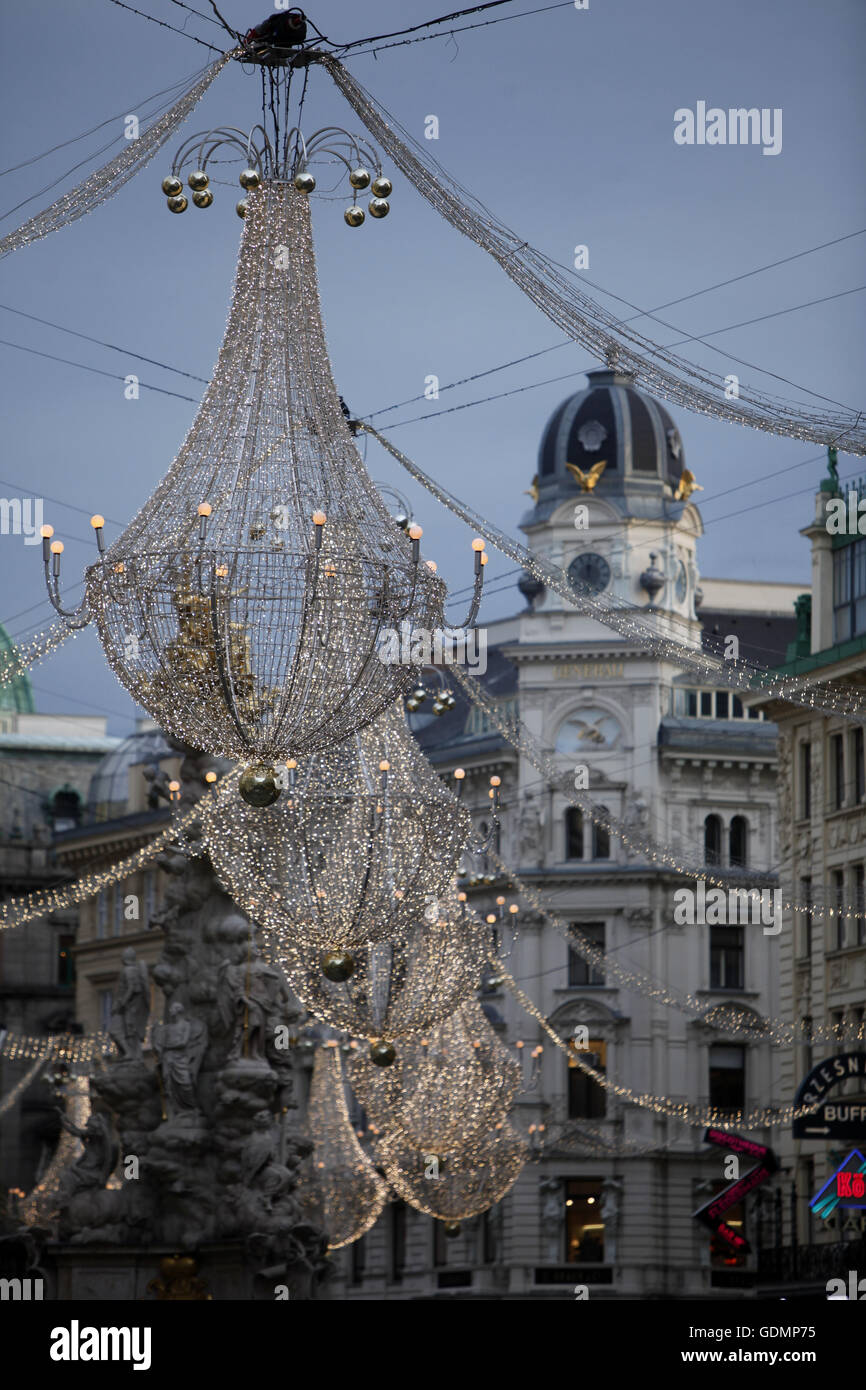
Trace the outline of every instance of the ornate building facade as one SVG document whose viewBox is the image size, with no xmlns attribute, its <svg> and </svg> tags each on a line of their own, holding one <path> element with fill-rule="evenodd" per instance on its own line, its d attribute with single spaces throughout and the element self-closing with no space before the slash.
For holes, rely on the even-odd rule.
<svg viewBox="0 0 866 1390">
<path fill-rule="evenodd" d="M 502 777 L 501 857 L 564 924 L 561 931 L 524 902 L 506 968 L 565 1039 L 587 1028 L 589 1061 L 620 1089 L 725 1109 L 756 1109 L 773 1100 L 770 1043 L 741 1044 L 714 1025 L 728 1008 L 762 1019 L 779 1012 L 777 939 L 752 926 L 676 925 L 673 893 L 683 881 L 588 821 L 458 692 L 457 706 L 439 719 L 422 709 L 411 721 L 424 751 L 445 777 L 462 766 L 466 796 L 482 832 L 489 828 L 488 778 Z M 344 1293 L 351 1298 L 436 1297 L 572 1298 L 581 1284 L 595 1297 L 743 1297 L 755 1283 L 754 1263 L 718 1248 L 691 1215 L 723 1181 L 723 1154 L 703 1144 L 703 1133 L 602 1087 L 574 1066 L 494 977 L 482 995 L 485 1012 L 525 1065 L 528 1087 L 518 1102 L 515 1122 L 532 1140 L 536 1154 L 500 1206 L 447 1239 L 440 1223 L 393 1205 L 368 1235 L 343 1255 Z M 524 575 L 524 612 L 490 626 L 486 692 L 502 708 L 512 708 L 563 772 L 585 767 L 590 797 L 615 816 L 699 864 L 753 870 L 756 885 L 771 883 L 777 843 L 776 727 L 729 690 L 701 687 L 640 643 L 623 639 Z M 589 386 L 562 404 L 545 428 L 523 528 L 533 549 L 594 590 L 640 605 L 659 626 L 698 647 L 705 633 L 739 639 L 741 653 L 771 665 L 794 635 L 793 585 L 701 580 L 697 564 L 702 517 L 680 482 L 687 477 L 683 443 L 669 414 L 622 373 L 590 372 Z M 514 890 L 488 863 L 467 863 L 466 891 L 479 911 L 498 913 L 497 898 Z M 644 981 L 638 990 L 572 952 L 566 935 L 574 929 Z M 653 996 L 653 982 L 702 1001 L 702 1015 L 667 1008 Z M 754 1240 L 747 1211 L 730 1216 Z M 774 1143 L 769 1129 L 751 1137 Z"/>
<path fill-rule="evenodd" d="M 767 1261 L 766 1283 L 778 1292 L 808 1280 L 820 1290 L 829 1278 L 862 1264 L 866 1227 L 862 1212 L 837 1209 L 826 1220 L 811 1211 L 809 1204 L 853 1149 L 866 1150 L 866 918 L 832 912 L 866 913 L 866 773 L 863 723 L 815 714 L 795 706 L 767 701 L 763 708 L 779 725 L 780 883 L 783 901 L 824 907 L 830 911 L 793 913 L 779 940 L 780 1012 L 800 1023 L 806 1039 L 794 1048 L 779 1048 L 775 1061 L 777 1093 L 783 1102 L 794 1103 L 800 1085 L 816 1069 L 824 1068 L 832 1084 L 819 1086 L 827 1105 L 805 1125 L 783 1131 L 778 1142 L 786 1173 L 777 1254 Z M 814 518 L 800 533 L 812 543 L 812 591 L 798 599 L 799 632 L 779 673 L 806 680 L 866 688 L 866 539 L 848 532 L 836 535 L 828 527 L 828 508 L 841 494 L 832 453 L 831 466 L 816 495 Z"/>
</svg>

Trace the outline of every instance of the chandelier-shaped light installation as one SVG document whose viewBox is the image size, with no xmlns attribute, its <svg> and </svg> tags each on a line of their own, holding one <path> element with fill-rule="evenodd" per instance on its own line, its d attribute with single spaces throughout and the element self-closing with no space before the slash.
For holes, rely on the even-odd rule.
<svg viewBox="0 0 866 1390">
<path fill-rule="evenodd" d="M 273 950 L 307 947 L 320 952 L 341 952 L 366 943 L 401 939 L 448 888 L 471 830 L 471 815 L 435 774 L 407 728 L 400 704 L 395 705 L 369 726 L 334 748 L 299 760 L 280 777 L 287 789 L 277 802 L 263 809 L 250 809 L 229 786 L 222 787 L 204 811 L 205 834 L 211 859 L 226 889 L 245 913 L 263 926 Z"/>
<path fill-rule="evenodd" d="M 376 1151 L 389 1181 L 400 1197 L 415 1209 L 442 1221 L 455 1223 L 483 1212 L 500 1200 L 513 1185 L 529 1156 L 527 1146 L 508 1122 L 503 1121 L 469 1148 L 458 1148 L 433 1155 L 411 1147 L 398 1135 L 388 1136 L 379 1143 Z"/>
<path fill-rule="evenodd" d="M 495 1034 L 478 1003 L 471 999 L 426 1037 L 414 1038 L 402 1046 L 395 1065 L 387 1070 L 376 1066 L 360 1052 L 353 1058 L 349 1073 L 351 1085 L 371 1121 L 388 1136 L 399 1134 L 407 1145 L 428 1154 L 469 1149 L 506 1116 L 522 1083 L 521 1067 Z"/>
<path fill-rule="evenodd" d="M 351 974 L 343 979 L 327 977 L 319 950 L 296 946 L 285 939 L 277 948 L 268 945 L 266 932 L 262 949 L 283 967 L 293 991 L 312 1015 L 336 1029 L 371 1041 L 370 1056 L 382 1067 L 395 1061 L 394 1042 L 422 1035 L 449 1017 L 480 984 L 488 928 L 459 901 L 455 889 L 449 889 L 437 904 L 433 904 L 401 940 L 358 948 L 351 954 Z"/>
<path fill-rule="evenodd" d="M 77 612 L 63 610 L 59 579 L 61 543 L 44 538 L 45 572 L 53 604 L 75 625 L 95 619 L 106 656 L 122 684 L 161 726 L 193 747 L 258 764 L 322 750 L 368 724 L 416 681 L 415 667 L 380 659 L 382 648 L 403 625 L 431 632 L 443 627 L 444 584 L 419 556 L 420 527 L 406 535 L 390 516 L 360 460 L 332 378 L 319 305 L 308 198 L 290 182 L 266 181 L 250 191 L 229 322 L 211 383 L 180 453 L 158 488 L 118 539 L 105 550 L 100 515 L 93 518 L 101 556 L 87 571 L 85 599 Z M 480 596 L 482 566 L 476 549 L 476 596 Z"/>
<path fill-rule="evenodd" d="M 327 1045 L 316 1049 L 307 1110 L 307 1125 L 314 1150 L 301 1174 L 297 1195 L 307 1218 L 326 1231 L 330 1249 L 342 1248 L 360 1238 L 377 1220 L 389 1197 L 389 1188 L 376 1171 L 360 1144 L 349 1117 L 340 1053 L 336 1046 Z"/>
</svg>

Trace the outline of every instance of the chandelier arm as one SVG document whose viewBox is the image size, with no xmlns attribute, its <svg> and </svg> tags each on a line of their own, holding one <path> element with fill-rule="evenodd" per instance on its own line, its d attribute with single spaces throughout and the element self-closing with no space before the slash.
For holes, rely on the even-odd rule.
<svg viewBox="0 0 866 1390">
<path fill-rule="evenodd" d="M 371 873 L 374 855 L 376 820 L 375 807 L 372 807 L 372 814 L 369 818 L 366 842 L 366 864 L 363 878 L 359 887 L 355 908 L 352 915 L 352 926 L 357 927 L 360 921 L 365 902 L 365 896 Z"/>
<path fill-rule="evenodd" d="M 54 554 L 54 576 L 52 580 L 49 565 L 49 559 L 45 557 L 43 567 L 45 581 L 49 599 L 54 609 L 65 621 L 70 628 L 85 628 L 91 620 L 88 611 L 88 601 L 86 593 L 77 609 L 68 610 L 63 607 L 60 595 L 59 584 L 59 554 Z M 47 549 L 47 542 L 44 542 L 44 549 Z"/>
<path fill-rule="evenodd" d="M 460 626 L 464 629 L 468 630 L 475 627 L 482 596 L 484 567 L 478 559 L 474 581 L 474 589 L 467 617 Z"/>
</svg>

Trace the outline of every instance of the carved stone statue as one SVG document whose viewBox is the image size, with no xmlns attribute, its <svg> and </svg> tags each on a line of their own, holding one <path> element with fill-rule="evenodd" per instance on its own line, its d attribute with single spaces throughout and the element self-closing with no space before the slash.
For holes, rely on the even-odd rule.
<svg viewBox="0 0 866 1390">
<path fill-rule="evenodd" d="M 291 1177 L 289 1170 L 277 1161 L 279 1153 L 279 1138 L 276 1123 L 271 1111 L 262 1109 L 253 1116 L 254 1131 L 247 1139 L 241 1152 L 242 1178 L 244 1185 L 248 1187 L 257 1186 L 270 1196 L 277 1196 L 288 1187 Z"/>
<path fill-rule="evenodd" d="M 563 1234 L 564 1220 L 563 1187 L 561 1180 L 553 1178 L 541 1180 L 540 1189 L 542 1196 L 541 1229 L 544 1239 L 544 1258 L 553 1263 L 560 1263 L 563 1258 Z"/>
<path fill-rule="evenodd" d="M 220 968 L 217 986 L 217 1003 L 223 1026 L 233 1034 L 228 1056 L 233 1059 L 243 1056 L 253 1059 L 266 1059 L 268 1040 L 273 1038 L 275 1025 L 285 1021 L 291 1000 L 285 976 L 279 968 L 264 961 L 260 949 L 254 946 L 250 949 L 248 963 L 236 964 L 224 959 Z"/>
<path fill-rule="evenodd" d="M 148 972 L 145 964 L 138 961 L 134 949 L 127 947 L 122 956 L 123 965 L 115 990 L 112 1015 L 108 1032 L 117 1045 L 123 1060 L 141 1061 L 142 1045 L 145 1034 L 150 1007 L 150 992 Z"/>
<path fill-rule="evenodd" d="M 542 856 L 543 836 L 543 820 L 540 807 L 533 793 L 528 792 L 521 806 L 519 821 L 519 841 L 521 862 L 535 866 L 540 865 Z"/>
<path fill-rule="evenodd" d="M 76 1125 L 63 1110 L 58 1110 L 61 1125 L 71 1134 L 81 1139 L 84 1145 L 84 1152 L 65 1173 L 62 1182 L 63 1198 L 67 1201 L 84 1191 L 104 1188 L 119 1159 L 119 1146 L 113 1136 L 108 1118 L 101 1114 L 92 1113 L 83 1128 Z"/>
<path fill-rule="evenodd" d="M 169 1021 L 155 1026 L 153 1032 L 154 1046 L 160 1065 L 167 1117 L 173 1119 L 183 1113 L 196 1113 L 199 1108 L 196 1095 L 196 1080 L 207 1045 L 207 1028 L 202 1020 L 187 1017 L 183 1004 L 176 1000 L 169 1006 Z"/>
<path fill-rule="evenodd" d="M 601 1218 L 604 1226 L 605 1263 L 616 1264 L 618 1231 L 620 1208 L 620 1194 L 623 1188 L 623 1182 L 617 1179 L 605 1179 L 602 1185 L 602 1197 L 600 1207 Z"/>
</svg>

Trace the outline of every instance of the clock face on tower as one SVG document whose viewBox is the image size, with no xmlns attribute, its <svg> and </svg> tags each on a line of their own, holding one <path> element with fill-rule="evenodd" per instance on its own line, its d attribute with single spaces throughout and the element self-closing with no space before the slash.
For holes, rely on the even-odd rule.
<svg viewBox="0 0 866 1390">
<path fill-rule="evenodd" d="M 603 556 L 592 552 L 581 554 L 574 558 L 568 568 L 569 579 L 576 588 L 588 590 L 592 593 L 600 593 L 608 586 L 611 575 L 610 566 Z"/>
<path fill-rule="evenodd" d="M 677 601 L 681 603 L 685 600 L 688 587 L 687 573 L 686 568 L 683 562 L 679 561 L 676 573 L 675 586 L 675 596 Z"/>
</svg>

